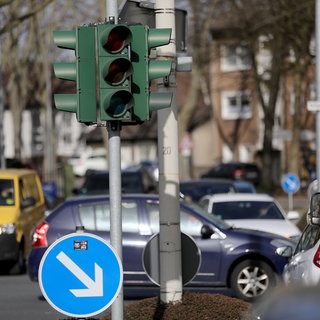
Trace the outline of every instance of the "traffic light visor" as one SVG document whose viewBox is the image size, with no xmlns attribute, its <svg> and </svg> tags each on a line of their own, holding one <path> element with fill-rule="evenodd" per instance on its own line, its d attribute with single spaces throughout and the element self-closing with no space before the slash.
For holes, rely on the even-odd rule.
<svg viewBox="0 0 320 320">
<path fill-rule="evenodd" d="M 53 32 L 53 36 L 54 42 L 59 48 L 72 49 L 76 49 L 76 43 L 77 39 L 76 32 L 75 30 L 56 30 L 54 31 Z"/>
</svg>

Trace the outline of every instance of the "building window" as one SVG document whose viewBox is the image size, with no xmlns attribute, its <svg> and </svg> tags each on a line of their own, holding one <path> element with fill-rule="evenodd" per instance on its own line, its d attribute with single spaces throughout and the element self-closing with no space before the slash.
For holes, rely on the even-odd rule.
<svg viewBox="0 0 320 320">
<path fill-rule="evenodd" d="M 226 72 L 231 71 L 246 70 L 250 69 L 251 64 L 250 61 L 248 50 L 245 46 L 237 45 L 222 45 L 220 49 L 221 51 L 221 71 Z"/>
<path fill-rule="evenodd" d="M 247 119 L 252 118 L 252 109 L 250 103 L 250 99 L 248 91 L 224 91 L 221 95 L 222 115 L 222 119 L 226 120 Z"/>
</svg>

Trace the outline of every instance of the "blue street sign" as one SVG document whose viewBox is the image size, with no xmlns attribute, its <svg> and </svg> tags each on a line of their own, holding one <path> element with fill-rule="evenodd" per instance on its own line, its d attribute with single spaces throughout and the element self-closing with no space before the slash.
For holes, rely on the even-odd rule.
<svg viewBox="0 0 320 320">
<path fill-rule="evenodd" d="M 45 253 L 40 263 L 39 272 L 39 282 L 41 290 L 48 303 L 58 311 L 69 316 L 76 317 L 89 317 L 102 312 L 108 308 L 116 298 L 122 286 L 123 272 L 121 262 L 117 255 L 109 245 L 100 237 L 90 234 L 82 232 L 78 232 L 63 237 L 59 239 L 50 246 Z"/>
<path fill-rule="evenodd" d="M 290 173 L 289 173 L 285 175 L 282 180 L 282 187 L 285 192 L 290 193 L 294 193 L 298 191 L 300 187 L 300 181 L 298 176 L 294 174 Z"/>
</svg>

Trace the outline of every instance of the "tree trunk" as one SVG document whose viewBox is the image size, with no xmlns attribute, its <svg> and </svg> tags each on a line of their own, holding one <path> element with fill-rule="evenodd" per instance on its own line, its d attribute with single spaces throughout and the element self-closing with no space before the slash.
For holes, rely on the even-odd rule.
<svg viewBox="0 0 320 320">
<path fill-rule="evenodd" d="M 301 109 L 301 74 L 297 69 L 294 73 L 294 85 L 293 83 L 294 91 L 294 112 L 293 117 L 292 138 L 289 157 L 290 160 L 288 164 L 289 172 L 299 175 L 300 164 L 301 154 L 300 145 L 301 123 L 301 114 L 302 116 Z"/>
</svg>

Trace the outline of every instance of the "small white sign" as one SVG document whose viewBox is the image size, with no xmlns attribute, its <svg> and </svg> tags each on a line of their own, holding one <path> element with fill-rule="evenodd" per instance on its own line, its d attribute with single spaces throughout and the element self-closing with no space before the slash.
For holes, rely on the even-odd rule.
<svg viewBox="0 0 320 320">
<path fill-rule="evenodd" d="M 308 111 L 313 112 L 319 112 L 320 110 L 320 101 L 308 101 L 307 103 L 307 107 Z"/>
</svg>

